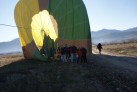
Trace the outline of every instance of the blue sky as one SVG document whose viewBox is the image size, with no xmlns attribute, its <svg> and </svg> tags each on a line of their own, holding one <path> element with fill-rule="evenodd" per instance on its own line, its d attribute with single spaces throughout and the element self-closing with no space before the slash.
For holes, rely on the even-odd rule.
<svg viewBox="0 0 137 92">
<path fill-rule="evenodd" d="M 84 0 L 85 4 L 87 8 L 90 21 L 91 25 L 91 29 L 92 31 L 96 31 L 104 28 L 111 29 L 115 29 L 122 30 L 134 27 L 137 27 L 137 0 L 89 0 L 91 1 L 87 0 Z"/>
<path fill-rule="evenodd" d="M 87 10 L 90 22 L 91 30 L 91 31 L 95 31 L 100 30 L 105 28 L 108 29 L 114 29 L 123 30 L 134 27 L 137 27 L 137 0 L 83 0 L 87 8 Z M 0 24 L 4 24 L 15 25 L 14 18 L 14 8 L 18 0 L 0 0 Z M 9 27 L 0 25 L 0 42 L 9 41 L 14 39 L 18 37 L 17 28 Z"/>
</svg>

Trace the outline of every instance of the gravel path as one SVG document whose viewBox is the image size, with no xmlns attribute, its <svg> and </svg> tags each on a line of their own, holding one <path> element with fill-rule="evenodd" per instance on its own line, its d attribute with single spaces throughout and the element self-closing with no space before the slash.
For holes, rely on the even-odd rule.
<svg viewBox="0 0 137 92">
<path fill-rule="evenodd" d="M 137 78 L 137 58 L 135 57 L 131 57 L 123 55 L 118 55 L 107 52 L 102 52 L 102 55 L 99 55 L 97 49 L 94 49 L 93 47 L 93 54 L 98 56 L 96 57 L 98 58 L 92 57 L 96 59 L 94 60 L 102 63 L 105 64 L 109 65 L 107 66 L 112 66 L 112 65 L 118 68 L 119 69 L 123 69 L 121 70 L 126 71 L 125 73 L 130 75 L 132 73 L 136 74 L 131 77 Z"/>
</svg>

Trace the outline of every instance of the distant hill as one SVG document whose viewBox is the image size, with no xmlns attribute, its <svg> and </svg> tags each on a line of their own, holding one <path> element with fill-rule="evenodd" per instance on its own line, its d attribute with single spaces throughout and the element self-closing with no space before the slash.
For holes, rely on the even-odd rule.
<svg viewBox="0 0 137 92">
<path fill-rule="evenodd" d="M 100 42 L 103 43 L 107 43 L 118 42 L 127 41 L 132 39 L 137 40 L 137 27 L 134 27 L 136 28 L 132 28 L 127 30 L 120 31 L 122 30 L 114 30 L 104 29 L 94 32 L 96 31 L 92 31 L 92 40 L 93 44 L 96 44 Z"/>
<path fill-rule="evenodd" d="M 98 42 L 105 43 L 120 42 L 133 39 L 137 40 L 137 27 L 136 27 L 134 28 L 133 28 L 121 31 L 119 30 L 114 30 L 104 29 L 97 31 L 92 31 L 92 43 L 95 44 L 100 43 Z M 17 38 L 13 40 L 8 42 L 0 42 L 0 54 L 6 53 L 21 52 L 22 52 L 22 49 L 20 45 L 19 38 Z"/>
<path fill-rule="evenodd" d="M 18 38 L 17 38 L 13 40 L 8 42 L 0 42 L 0 54 L 7 53 L 20 52 L 22 52 L 22 49 Z"/>
</svg>

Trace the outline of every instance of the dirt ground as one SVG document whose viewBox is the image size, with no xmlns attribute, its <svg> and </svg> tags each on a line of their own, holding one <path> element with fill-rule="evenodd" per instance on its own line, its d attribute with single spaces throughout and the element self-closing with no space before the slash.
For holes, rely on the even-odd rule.
<svg viewBox="0 0 137 92">
<path fill-rule="evenodd" d="M 13 56 L 13 55 L 5 57 L 1 57 L 0 64 L 1 64 L 0 71 L 0 92 L 137 92 L 137 58 L 130 57 L 124 56 L 109 55 L 108 53 L 105 53 L 101 55 L 98 55 L 96 50 L 94 50 L 92 55 L 88 56 L 88 63 L 76 63 L 74 62 L 60 63 L 56 61 L 45 62 L 34 60 L 28 60 L 24 59 L 22 55 L 17 55 Z"/>
</svg>

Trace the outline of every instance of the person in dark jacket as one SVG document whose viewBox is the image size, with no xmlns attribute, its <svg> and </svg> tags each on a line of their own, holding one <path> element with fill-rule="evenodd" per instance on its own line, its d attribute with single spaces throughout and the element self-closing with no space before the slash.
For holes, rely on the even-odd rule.
<svg viewBox="0 0 137 92">
<path fill-rule="evenodd" d="M 97 46 L 98 51 L 99 49 L 99 53 L 101 56 L 101 49 L 103 49 L 101 44 L 100 42 Z"/>
<path fill-rule="evenodd" d="M 62 44 L 61 51 L 61 61 L 66 62 L 67 62 L 65 52 L 64 46 Z"/>
<path fill-rule="evenodd" d="M 86 48 L 81 48 L 82 55 L 81 58 L 82 59 L 81 62 L 81 64 L 84 60 L 84 63 L 87 63 L 87 52 Z"/>
<path fill-rule="evenodd" d="M 57 49 L 57 59 L 60 63 L 61 61 L 61 48 L 59 46 Z"/>
<path fill-rule="evenodd" d="M 77 62 L 77 56 L 76 58 L 77 51 L 77 47 L 76 46 L 72 46 L 73 59 L 74 62 Z"/>
<path fill-rule="evenodd" d="M 65 44 L 64 51 L 65 56 L 66 60 L 65 59 L 66 63 L 69 59 L 69 49 L 67 45 L 68 44 Z"/>
</svg>

